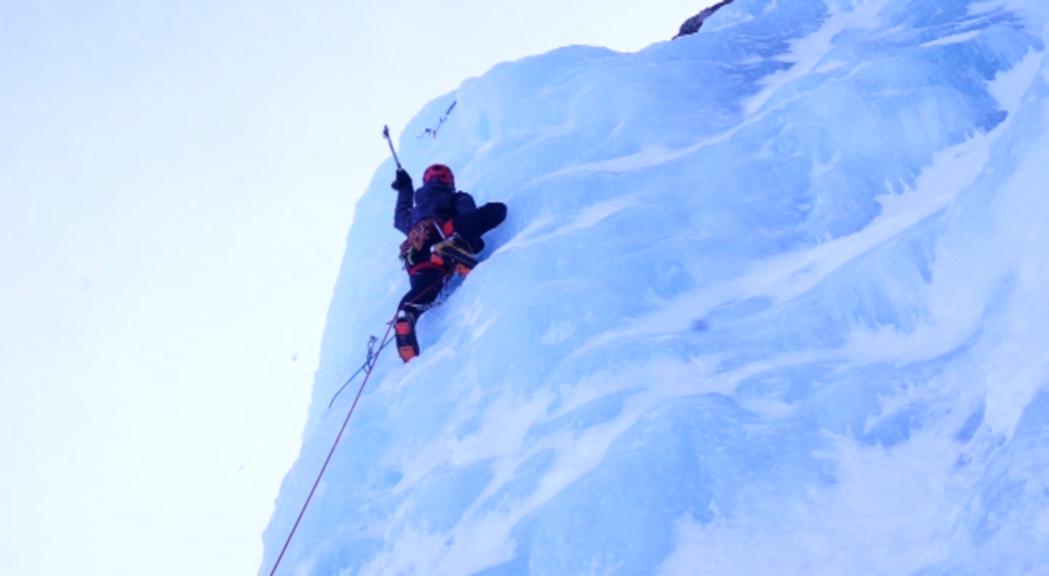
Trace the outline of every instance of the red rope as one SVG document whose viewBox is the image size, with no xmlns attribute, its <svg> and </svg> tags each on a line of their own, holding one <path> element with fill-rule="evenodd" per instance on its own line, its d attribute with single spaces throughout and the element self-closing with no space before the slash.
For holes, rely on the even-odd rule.
<svg viewBox="0 0 1049 576">
<path fill-rule="evenodd" d="M 277 558 L 269 576 L 274 576 L 292 540 L 328 466 L 345 432 L 356 407 L 361 397 L 367 383 L 378 361 L 379 356 L 388 343 L 390 335 L 397 318 L 396 313 L 389 323 L 373 362 L 367 370 L 364 378 L 342 424 L 338 434 L 335 439 L 302 507 L 291 530 L 288 535 L 280 553 Z M 409 304 L 413 303 L 434 289 L 443 286 L 447 276 L 432 284 L 425 290 L 412 299 Z"/>
<path fill-rule="evenodd" d="M 341 440 L 368 381 L 374 369 L 375 363 L 368 369 L 351 406 L 334 441 L 306 499 L 271 571 L 269 576 L 274 576 L 292 540 L 328 466 Z M 384 336 L 379 350 L 376 354 L 375 362 L 387 342 L 394 324 L 391 321 Z"/>
</svg>

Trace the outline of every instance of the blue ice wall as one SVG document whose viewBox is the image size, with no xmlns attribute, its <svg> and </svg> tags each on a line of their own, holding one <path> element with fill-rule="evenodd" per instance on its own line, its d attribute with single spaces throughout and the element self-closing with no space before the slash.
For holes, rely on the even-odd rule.
<svg viewBox="0 0 1049 576">
<path fill-rule="evenodd" d="M 1047 8 L 1005 1 L 739 0 L 710 18 L 700 33 L 628 55 L 579 45 L 498 66 L 432 102 L 402 132 L 400 157 L 416 178 L 431 161 L 452 165 L 460 188 L 510 206 L 509 220 L 489 235 L 483 263 L 418 322 L 422 355 L 407 365 L 385 352 L 281 567 L 281 574 L 1037 574 L 1049 564 L 1049 472 L 1045 438 L 1049 274 L 1046 182 L 1049 121 L 1044 53 Z M 408 282 L 396 259 L 391 162 L 379 168 L 357 210 L 329 317 L 302 454 L 286 480 L 268 531 L 261 574 L 268 574 L 351 403 L 353 388 L 328 409 L 330 398 L 362 361 L 368 334 L 382 335 Z M 455 100 L 456 108 L 435 138 L 417 139 Z"/>
</svg>

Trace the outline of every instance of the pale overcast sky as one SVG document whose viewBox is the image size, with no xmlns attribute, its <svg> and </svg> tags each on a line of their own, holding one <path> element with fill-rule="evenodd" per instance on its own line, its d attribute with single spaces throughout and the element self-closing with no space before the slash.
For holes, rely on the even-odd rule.
<svg viewBox="0 0 1049 576">
<path fill-rule="evenodd" d="M 479 0 L 351 2 L 42 0 L 0 2 L 0 386 L 0 575 L 244 575 L 259 570 L 262 533 L 284 472 L 297 454 L 323 326 L 355 200 L 388 152 L 379 134 L 384 123 L 396 132 L 426 103 L 501 62 L 571 44 L 593 44 L 628 52 L 672 37 L 681 22 L 711 1 L 546 0 L 506 3 Z"/>
</svg>

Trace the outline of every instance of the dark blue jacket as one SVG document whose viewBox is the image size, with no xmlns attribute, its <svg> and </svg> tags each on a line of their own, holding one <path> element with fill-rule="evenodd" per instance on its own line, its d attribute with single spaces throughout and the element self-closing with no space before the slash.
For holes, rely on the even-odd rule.
<svg viewBox="0 0 1049 576">
<path fill-rule="evenodd" d="M 395 207 L 394 226 L 406 235 L 418 221 L 427 218 L 433 218 L 443 222 L 477 209 L 473 199 L 468 193 L 456 191 L 453 187 L 434 181 L 425 184 L 413 193 L 413 186 L 410 179 L 404 185 L 396 188 L 398 195 Z"/>
</svg>

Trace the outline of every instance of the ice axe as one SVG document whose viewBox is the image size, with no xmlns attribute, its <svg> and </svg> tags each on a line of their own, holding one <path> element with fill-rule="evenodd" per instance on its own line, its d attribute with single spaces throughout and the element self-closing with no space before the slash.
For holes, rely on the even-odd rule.
<svg viewBox="0 0 1049 576">
<path fill-rule="evenodd" d="M 384 125 L 383 135 L 388 143 L 391 153 L 399 170 L 403 169 L 400 163 L 389 133 L 388 125 Z"/>
</svg>

